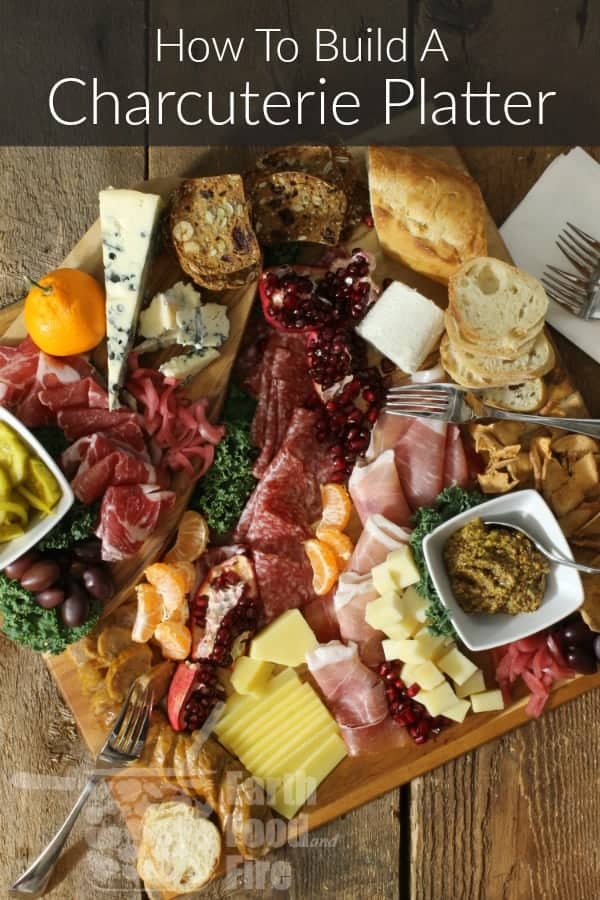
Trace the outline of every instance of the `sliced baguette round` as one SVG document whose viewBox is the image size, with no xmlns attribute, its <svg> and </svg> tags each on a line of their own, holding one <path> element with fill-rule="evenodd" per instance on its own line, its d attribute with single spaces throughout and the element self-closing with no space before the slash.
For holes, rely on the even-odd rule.
<svg viewBox="0 0 600 900">
<path fill-rule="evenodd" d="M 552 346 L 544 334 L 540 334 L 532 350 L 515 361 L 509 361 L 494 357 L 485 360 L 481 357 L 474 358 L 471 354 L 465 353 L 453 346 L 445 334 L 442 340 L 440 350 L 442 365 L 451 377 L 460 385 L 476 389 L 488 387 L 503 387 L 540 377 L 551 370 L 555 363 L 555 354 Z"/>
<path fill-rule="evenodd" d="M 548 307 L 548 299 L 543 287 L 538 280 L 524 272 L 502 261 L 488 257 L 479 257 L 465 263 L 451 278 L 449 284 L 449 310 L 463 339 L 476 345 L 482 353 L 488 351 L 495 356 L 496 348 L 517 346 L 532 337 L 540 328 Z"/>
<path fill-rule="evenodd" d="M 539 410 L 544 404 L 547 394 L 546 386 L 540 377 L 533 380 L 509 386 L 489 389 L 481 393 L 480 397 L 485 404 L 501 409 L 515 412 L 530 413 Z"/>
<path fill-rule="evenodd" d="M 199 809 L 184 801 L 168 801 L 148 806 L 145 812 L 142 823 L 142 835 L 137 864 L 138 872 L 148 889 L 184 894 L 199 890 L 217 871 L 221 857 L 222 847 L 221 835 L 216 826 L 202 815 Z"/>
<path fill-rule="evenodd" d="M 459 350 L 473 355 L 486 357 L 493 356 L 510 361 L 515 360 L 532 349 L 538 336 L 544 325 L 544 319 L 541 320 L 538 327 L 532 331 L 531 336 L 521 341 L 502 344 L 497 344 L 493 346 L 474 343 L 465 339 L 460 330 L 451 312 L 447 310 L 445 314 L 445 326 L 451 343 Z"/>
</svg>

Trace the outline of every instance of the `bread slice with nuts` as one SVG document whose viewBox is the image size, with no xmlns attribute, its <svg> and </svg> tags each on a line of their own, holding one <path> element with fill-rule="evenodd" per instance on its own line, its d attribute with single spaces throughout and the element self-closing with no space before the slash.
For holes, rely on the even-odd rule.
<svg viewBox="0 0 600 900">
<path fill-rule="evenodd" d="M 339 241 L 347 207 L 347 197 L 342 188 L 323 179 L 304 172 L 284 171 L 268 173 L 255 173 L 248 177 L 246 182 L 252 206 L 252 217 L 257 238 L 262 246 L 300 241 L 334 245 Z"/>
<path fill-rule="evenodd" d="M 223 175 L 184 180 L 173 195 L 170 212 L 170 234 L 182 269 L 197 283 L 209 289 L 218 290 L 247 283 L 257 273 L 261 260 L 260 249 L 251 225 L 242 179 L 239 175 Z"/>
</svg>

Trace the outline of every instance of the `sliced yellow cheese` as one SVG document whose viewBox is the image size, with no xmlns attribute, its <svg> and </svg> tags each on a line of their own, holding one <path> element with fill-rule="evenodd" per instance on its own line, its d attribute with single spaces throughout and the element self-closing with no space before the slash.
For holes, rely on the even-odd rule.
<svg viewBox="0 0 600 900">
<path fill-rule="evenodd" d="M 276 758 L 268 758 L 254 774 L 259 778 L 269 780 L 286 777 L 302 770 L 306 759 L 321 746 L 332 736 L 339 737 L 338 729 L 330 728 L 322 728 L 314 730 L 306 730 L 302 739 L 286 752 L 278 753 Z M 248 762 L 242 760 L 248 769 Z"/>
<path fill-rule="evenodd" d="M 427 613 L 428 601 L 420 595 L 414 586 L 410 586 L 405 589 L 402 596 L 402 603 L 405 615 L 409 616 L 421 623 L 425 623 L 427 619 Z"/>
<path fill-rule="evenodd" d="M 460 699 L 456 704 L 446 709 L 443 714 L 445 717 L 457 722 L 462 723 L 464 720 L 471 707 L 471 703 L 465 699 Z"/>
<path fill-rule="evenodd" d="M 237 659 L 231 675 L 231 684 L 233 688 L 238 694 L 247 695 L 247 694 L 258 695 L 264 692 L 273 672 L 273 664 L 262 660 L 253 659 L 246 656 L 242 656 Z"/>
<path fill-rule="evenodd" d="M 449 683 L 445 681 L 431 690 L 427 691 L 422 690 L 416 696 L 417 702 L 422 703 L 425 707 L 431 716 L 437 716 L 443 713 L 445 714 L 445 710 L 455 706 L 458 702 L 458 698 Z"/>
<path fill-rule="evenodd" d="M 256 708 L 249 705 L 238 718 L 228 722 L 217 734 L 222 741 L 232 741 L 247 733 L 258 732 L 282 710 L 290 710 L 297 701 L 301 688 L 300 684 L 292 684 L 288 683 L 278 691 L 272 697 L 266 698 L 264 694 L 257 698 L 247 695 L 249 700 L 254 700 L 257 704 Z"/>
<path fill-rule="evenodd" d="M 300 771 L 284 778 L 280 785 L 271 797 L 270 801 L 275 810 L 288 819 L 292 818 L 303 805 L 323 780 L 341 761 L 347 753 L 345 745 L 341 737 L 337 734 L 332 734 L 318 749 L 305 759 Z"/>
<path fill-rule="evenodd" d="M 423 689 L 430 690 L 442 683 L 445 679 L 443 674 L 432 661 L 428 661 L 414 667 L 414 681 Z"/>
<path fill-rule="evenodd" d="M 246 748 L 256 746 L 258 734 L 259 738 L 264 732 L 264 724 L 267 720 L 271 728 L 276 729 L 284 725 L 288 730 L 298 720 L 302 720 L 314 711 L 323 709 L 322 705 L 309 684 L 303 684 L 287 698 L 284 703 L 279 703 L 273 707 L 272 712 L 258 721 L 250 723 L 240 734 L 236 736 L 237 746 L 240 752 L 245 751 Z"/>
<path fill-rule="evenodd" d="M 386 634 L 386 636 L 393 640 L 403 640 L 412 637 L 418 630 L 420 625 L 416 620 L 406 617 L 396 624 L 390 624 L 380 629 Z"/>
<path fill-rule="evenodd" d="M 244 761 L 246 766 L 253 771 L 260 772 L 267 762 L 277 763 L 280 754 L 286 755 L 299 741 L 304 741 L 307 734 L 317 730 L 321 733 L 327 730 L 337 731 L 337 727 L 332 721 L 327 710 L 322 707 L 311 710 L 306 714 L 303 709 L 301 719 L 288 727 L 286 733 L 289 745 L 280 745 L 274 748 L 271 734 L 263 735 L 244 751 Z"/>
<path fill-rule="evenodd" d="M 304 664 L 306 653 L 314 649 L 318 644 L 316 637 L 299 610 L 293 609 L 285 612 L 259 633 L 253 640 L 250 647 L 250 658 L 262 660 L 290 667 L 295 667 Z"/>
<path fill-rule="evenodd" d="M 382 643 L 384 654 L 386 660 L 399 660 L 404 662 L 417 663 L 422 663 L 427 662 L 427 657 L 421 649 L 417 641 L 408 639 L 402 640 L 384 640 Z"/>
<path fill-rule="evenodd" d="M 257 713 L 264 707 L 268 708 L 275 697 L 286 694 L 295 689 L 300 683 L 297 673 L 292 669 L 285 669 L 269 682 L 263 694 L 258 699 L 245 695 L 232 694 L 227 700 L 222 714 L 215 726 L 215 732 L 219 735 L 231 727 L 236 725 L 246 717 Z"/>
<path fill-rule="evenodd" d="M 472 695 L 480 693 L 486 690 L 486 688 L 483 671 L 481 669 L 477 669 L 463 684 L 456 687 L 456 693 L 459 698 L 463 699 Z"/>
<path fill-rule="evenodd" d="M 414 584 L 420 580 L 420 574 L 415 562 L 410 546 L 406 544 L 388 554 L 385 565 L 387 565 L 388 570 L 393 581 L 398 588 L 406 588 Z"/>
<path fill-rule="evenodd" d="M 474 713 L 486 712 L 500 710 L 504 709 L 504 701 L 502 696 L 502 692 L 499 690 L 490 690 L 472 695 L 471 702 Z"/>
<path fill-rule="evenodd" d="M 387 626 L 399 623 L 403 618 L 403 609 L 402 598 L 399 592 L 392 590 L 386 592 L 374 600 L 367 603 L 365 609 L 365 620 L 373 629 L 385 631 Z"/>
<path fill-rule="evenodd" d="M 477 666 L 454 646 L 449 652 L 437 660 L 437 664 L 440 670 L 449 676 L 458 686 L 463 684 L 477 671 Z"/>
</svg>

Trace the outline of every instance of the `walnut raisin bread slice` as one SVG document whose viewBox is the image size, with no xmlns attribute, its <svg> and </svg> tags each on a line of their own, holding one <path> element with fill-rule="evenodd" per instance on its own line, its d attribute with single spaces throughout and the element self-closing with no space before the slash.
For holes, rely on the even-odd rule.
<svg viewBox="0 0 600 900">
<path fill-rule="evenodd" d="M 170 222 L 171 237 L 182 269 L 198 283 L 210 289 L 217 290 L 244 282 L 241 277 L 250 279 L 249 275 L 259 267 L 261 258 L 260 249 L 250 222 L 242 178 L 236 174 L 184 180 L 173 196 L 171 205 Z"/>
<path fill-rule="evenodd" d="M 289 242 L 304 241 L 332 245 L 338 244 L 347 208 L 347 198 L 343 190 L 323 179 L 301 172 L 275 172 L 263 175 L 255 174 L 248 179 L 249 194 L 252 204 L 253 221 L 258 241 L 265 246 Z"/>
</svg>

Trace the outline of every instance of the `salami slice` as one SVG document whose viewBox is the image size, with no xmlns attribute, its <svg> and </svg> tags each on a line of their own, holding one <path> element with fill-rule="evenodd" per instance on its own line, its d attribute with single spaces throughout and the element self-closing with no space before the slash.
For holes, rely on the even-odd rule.
<svg viewBox="0 0 600 900">
<path fill-rule="evenodd" d="M 301 607 L 315 598 L 312 588 L 312 572 L 306 556 L 302 561 L 298 562 L 281 555 L 265 553 L 256 549 L 253 554 L 254 565 L 260 596 L 263 604 L 266 621 L 270 621 L 289 609 Z"/>
</svg>

